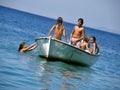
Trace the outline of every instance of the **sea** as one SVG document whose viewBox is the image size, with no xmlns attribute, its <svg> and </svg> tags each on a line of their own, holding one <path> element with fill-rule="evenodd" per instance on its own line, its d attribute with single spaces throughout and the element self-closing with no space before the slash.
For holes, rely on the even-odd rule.
<svg viewBox="0 0 120 90">
<path fill-rule="evenodd" d="M 39 37 L 47 37 L 49 31 L 52 26 L 56 21 L 56 19 L 54 19 L 25 12 L 1 6 L 0 7 L 0 90 L 120 90 L 120 60 L 120 34 L 116 34 L 107 32 L 100 30 L 95 29 L 84 26 L 86 35 L 89 36 L 95 36 L 97 40 L 97 44 L 99 45 L 100 49 L 100 56 L 97 61 L 93 66 L 89 67 L 71 64 L 66 63 L 59 61 L 48 61 L 47 59 L 39 57 L 37 50 L 37 49 L 23 53 L 18 52 L 19 44 L 22 42 L 26 42 L 28 46 L 29 45 L 35 42 L 35 39 Z M 66 22 L 63 23 L 66 29 L 67 36 L 67 40 L 69 43 L 70 34 L 75 24 L 74 24 Z M 63 36 L 62 39 L 63 41 Z"/>
</svg>

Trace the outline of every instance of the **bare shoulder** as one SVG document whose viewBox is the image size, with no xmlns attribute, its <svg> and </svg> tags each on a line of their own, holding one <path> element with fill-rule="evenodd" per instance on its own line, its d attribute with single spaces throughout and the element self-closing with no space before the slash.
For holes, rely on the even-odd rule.
<svg viewBox="0 0 120 90">
<path fill-rule="evenodd" d="M 56 24 L 55 23 L 52 27 L 52 29 L 55 29 L 56 28 Z"/>
<path fill-rule="evenodd" d="M 65 27 L 66 26 L 62 25 L 62 28 L 65 29 Z"/>
<path fill-rule="evenodd" d="M 97 44 L 98 43 L 93 43 L 93 47 L 94 45 L 96 48 Z"/>
<path fill-rule="evenodd" d="M 74 28 L 78 28 L 77 24 L 75 27 L 74 25 Z"/>
<path fill-rule="evenodd" d="M 75 26 L 74 25 L 73 30 L 77 30 L 77 28 L 79 27 Z"/>
<path fill-rule="evenodd" d="M 84 30 L 84 27 L 81 27 L 82 30 Z"/>
<path fill-rule="evenodd" d="M 84 27 L 81 27 L 80 30 L 83 31 L 84 31 Z"/>
<path fill-rule="evenodd" d="M 53 27 L 56 27 L 58 25 L 54 24 Z"/>
</svg>

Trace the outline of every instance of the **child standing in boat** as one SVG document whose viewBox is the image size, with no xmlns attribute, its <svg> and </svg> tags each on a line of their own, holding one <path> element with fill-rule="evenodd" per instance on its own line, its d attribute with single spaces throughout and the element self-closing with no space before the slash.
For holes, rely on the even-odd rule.
<svg viewBox="0 0 120 90">
<path fill-rule="evenodd" d="M 56 24 L 53 25 L 48 34 L 49 37 L 51 33 L 54 29 L 54 34 L 53 38 L 60 40 L 61 40 L 62 35 L 64 35 L 64 39 L 67 43 L 66 34 L 66 33 L 64 25 L 63 24 L 62 25 L 63 21 L 62 17 L 58 17 Z"/>
<path fill-rule="evenodd" d="M 83 23 L 83 19 L 81 18 L 79 18 L 78 21 L 78 25 L 74 26 L 74 27 L 70 36 L 70 44 L 74 45 L 78 47 L 79 47 L 79 45 L 84 38 L 85 34 L 85 31 L 83 25 L 82 27 Z"/>
</svg>

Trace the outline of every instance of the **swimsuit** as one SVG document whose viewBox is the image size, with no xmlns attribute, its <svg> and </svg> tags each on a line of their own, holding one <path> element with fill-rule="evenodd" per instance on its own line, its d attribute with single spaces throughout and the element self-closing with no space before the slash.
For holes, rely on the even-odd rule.
<svg viewBox="0 0 120 90">
<path fill-rule="evenodd" d="M 76 38 L 72 37 L 72 41 L 71 45 L 72 45 L 79 48 L 80 43 L 84 41 L 82 39 L 80 40 Z M 74 41 L 77 41 L 75 45 L 74 42 Z"/>
<path fill-rule="evenodd" d="M 99 52 L 99 48 L 97 48 L 93 54 L 98 54 Z"/>
</svg>

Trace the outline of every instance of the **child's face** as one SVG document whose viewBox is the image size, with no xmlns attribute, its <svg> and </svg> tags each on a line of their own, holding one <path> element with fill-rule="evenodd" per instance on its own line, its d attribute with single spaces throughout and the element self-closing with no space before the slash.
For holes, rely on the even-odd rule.
<svg viewBox="0 0 120 90">
<path fill-rule="evenodd" d="M 92 38 L 90 38 L 90 42 L 93 43 L 94 43 L 94 39 Z"/>
<path fill-rule="evenodd" d="M 23 48 L 26 48 L 26 44 L 25 45 L 24 43 Z"/>
<path fill-rule="evenodd" d="M 78 25 L 82 25 L 81 20 L 78 20 Z"/>
</svg>

